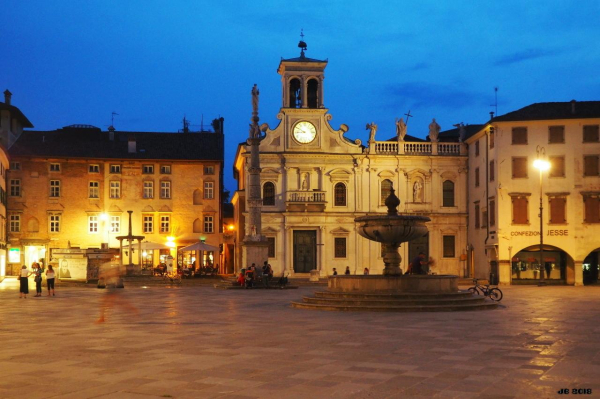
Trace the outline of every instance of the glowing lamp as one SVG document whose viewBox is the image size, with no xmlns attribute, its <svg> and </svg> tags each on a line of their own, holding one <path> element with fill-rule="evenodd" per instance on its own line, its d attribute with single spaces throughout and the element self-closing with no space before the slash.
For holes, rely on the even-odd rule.
<svg viewBox="0 0 600 399">
<path fill-rule="evenodd" d="M 533 162 L 533 166 L 537 169 L 541 171 L 545 171 L 549 170 L 551 166 L 550 162 L 542 159 L 537 159 Z"/>
</svg>

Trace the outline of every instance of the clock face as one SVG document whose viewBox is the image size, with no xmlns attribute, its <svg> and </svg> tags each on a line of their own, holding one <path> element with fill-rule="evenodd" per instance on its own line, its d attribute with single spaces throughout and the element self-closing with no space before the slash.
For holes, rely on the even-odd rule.
<svg viewBox="0 0 600 399">
<path fill-rule="evenodd" d="M 294 127 L 293 132 L 294 137 L 299 143 L 304 144 L 312 142 L 316 136 L 316 130 L 315 126 L 311 123 L 307 121 L 302 121 L 297 123 Z"/>
</svg>

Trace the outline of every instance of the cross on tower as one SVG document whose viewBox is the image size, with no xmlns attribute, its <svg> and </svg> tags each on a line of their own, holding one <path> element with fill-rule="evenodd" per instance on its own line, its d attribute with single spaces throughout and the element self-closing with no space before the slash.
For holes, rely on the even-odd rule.
<svg viewBox="0 0 600 399">
<path fill-rule="evenodd" d="M 409 109 L 408 113 L 404 114 L 406 117 L 406 125 L 408 124 L 409 118 L 413 116 L 413 115 L 410 114 L 410 110 Z"/>
</svg>

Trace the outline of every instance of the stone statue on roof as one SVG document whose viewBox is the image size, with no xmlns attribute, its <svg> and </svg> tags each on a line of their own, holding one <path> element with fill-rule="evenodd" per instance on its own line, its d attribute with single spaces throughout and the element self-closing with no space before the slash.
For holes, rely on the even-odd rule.
<svg viewBox="0 0 600 399">
<path fill-rule="evenodd" d="M 254 85 L 251 92 L 252 96 L 252 101 L 253 113 L 258 114 L 259 98 L 259 91 L 257 87 L 257 84 L 254 84 Z"/>
<path fill-rule="evenodd" d="M 397 140 L 400 142 L 404 141 L 404 138 L 406 134 L 407 130 L 407 126 L 405 122 L 404 123 L 403 118 L 398 119 L 397 117 L 396 119 L 396 126 Z"/>
<path fill-rule="evenodd" d="M 441 129 L 440 125 L 436 122 L 435 118 L 433 118 L 431 123 L 429 125 L 429 137 L 431 142 L 437 142 L 438 140 L 439 133 Z"/>
<path fill-rule="evenodd" d="M 369 142 L 374 142 L 375 140 L 376 130 L 377 132 L 378 127 L 374 122 L 370 122 L 372 123 L 366 125 L 366 130 L 370 130 L 370 135 Z"/>
</svg>

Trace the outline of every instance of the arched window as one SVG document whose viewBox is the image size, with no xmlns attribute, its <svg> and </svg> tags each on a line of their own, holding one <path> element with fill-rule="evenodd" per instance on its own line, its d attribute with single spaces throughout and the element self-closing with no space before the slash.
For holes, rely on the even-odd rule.
<svg viewBox="0 0 600 399">
<path fill-rule="evenodd" d="M 193 204 L 196 205 L 201 205 L 202 203 L 202 194 L 201 190 L 197 189 L 193 191 Z"/>
<path fill-rule="evenodd" d="M 274 206 L 275 204 L 275 187 L 274 183 L 270 182 L 266 182 L 263 186 L 263 205 L 268 206 Z"/>
<path fill-rule="evenodd" d="M 308 108 L 318 108 L 318 97 L 319 83 L 317 79 L 311 79 L 308 81 L 307 90 L 307 102 Z"/>
<path fill-rule="evenodd" d="M 385 201 L 389 196 L 391 194 L 391 190 L 393 186 L 392 180 L 386 179 L 381 182 L 381 205 L 385 205 Z"/>
<path fill-rule="evenodd" d="M 454 183 L 455 182 L 449 181 L 451 180 L 447 180 L 443 182 L 443 207 L 454 207 L 455 205 Z"/>
<path fill-rule="evenodd" d="M 289 108 L 302 108 L 301 89 L 301 83 L 298 78 L 294 78 L 290 80 L 289 89 Z"/>
<path fill-rule="evenodd" d="M 198 218 L 194 220 L 193 225 L 193 232 L 196 233 L 201 233 L 203 232 L 202 227 L 203 227 L 202 222 L 199 218 Z"/>
<path fill-rule="evenodd" d="M 346 206 L 347 202 L 346 187 L 344 183 L 338 182 L 334 187 L 334 206 Z"/>
</svg>

